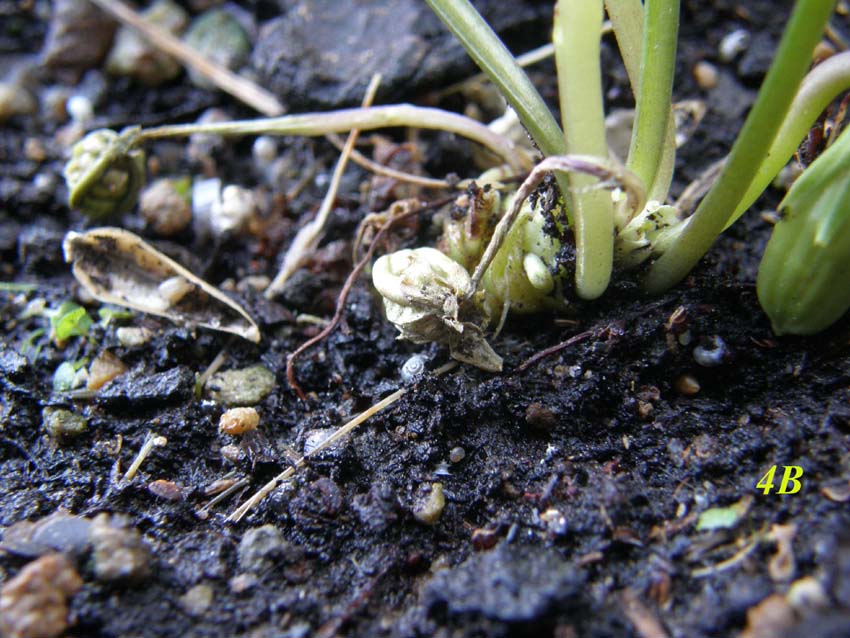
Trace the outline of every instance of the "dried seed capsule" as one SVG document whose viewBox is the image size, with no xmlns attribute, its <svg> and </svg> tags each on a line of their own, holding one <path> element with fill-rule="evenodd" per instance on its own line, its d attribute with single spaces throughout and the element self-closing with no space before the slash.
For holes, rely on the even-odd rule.
<svg viewBox="0 0 850 638">
<path fill-rule="evenodd" d="M 454 358 L 490 371 L 501 371 L 502 361 L 485 340 L 479 327 L 473 323 L 459 318 L 461 300 L 468 294 L 471 288 L 470 276 L 463 267 L 437 249 L 425 248 L 407 249 L 383 256 L 376 261 L 373 270 L 373 284 L 383 297 L 387 317 L 398 329 L 402 338 L 418 343 L 436 342 L 448 345 Z"/>
<path fill-rule="evenodd" d="M 758 299 L 770 319 L 775 333 L 803 335 L 813 334 L 825 329 L 840 318 L 850 307 L 850 183 L 847 176 L 847 168 L 850 164 L 850 135 L 845 131 L 794 183 L 780 205 L 781 219 L 775 226 L 760 265 L 757 281 Z"/>
<path fill-rule="evenodd" d="M 145 178 L 145 163 L 143 150 L 132 148 L 139 129 L 129 129 L 121 134 L 105 129 L 99 129 L 90 133 L 73 146 L 71 158 L 64 168 L 64 175 L 69 189 L 69 206 L 80 210 L 90 217 L 100 218 L 129 210 L 134 206 Z"/>
</svg>

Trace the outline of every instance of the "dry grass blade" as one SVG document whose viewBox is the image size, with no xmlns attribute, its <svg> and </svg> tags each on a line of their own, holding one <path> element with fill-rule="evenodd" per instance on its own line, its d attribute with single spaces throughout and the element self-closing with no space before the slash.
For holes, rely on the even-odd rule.
<svg viewBox="0 0 850 638">
<path fill-rule="evenodd" d="M 297 470 L 304 466 L 309 458 L 340 441 L 356 428 L 372 416 L 382 411 L 396 402 L 408 392 L 409 388 L 401 388 L 386 397 L 340 427 L 336 431 L 308 453 L 292 462 L 292 465 L 268 482 L 256 493 L 232 513 L 227 520 L 231 522 L 238 522 L 252 509 L 265 499 L 276 487 L 293 476 Z M 433 375 L 437 377 L 457 367 L 457 362 L 450 362 L 433 371 Z"/>
<path fill-rule="evenodd" d="M 349 133 L 347 139 L 335 168 L 331 181 L 315 218 L 299 230 L 292 242 L 284 257 L 280 270 L 266 290 L 264 296 L 269 299 L 279 292 L 292 274 L 300 265 L 309 253 L 313 252 L 317 246 L 333 206 L 348 159 L 354 150 L 354 146 L 360 133 L 359 129 L 352 129 Z M 377 74 L 372 77 L 361 106 L 365 108 L 370 106 L 380 83 L 381 76 Z"/>
<path fill-rule="evenodd" d="M 208 79 L 221 89 L 266 116 L 273 117 L 284 113 L 285 109 L 270 92 L 224 67 L 206 59 L 173 35 L 143 19 L 137 12 L 119 0 L 90 0 L 119 21 L 135 29 L 152 44 Z"/>
</svg>

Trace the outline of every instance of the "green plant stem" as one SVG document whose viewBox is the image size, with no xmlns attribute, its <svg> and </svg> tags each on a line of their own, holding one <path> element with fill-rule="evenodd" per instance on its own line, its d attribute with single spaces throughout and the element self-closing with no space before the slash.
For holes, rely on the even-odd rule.
<svg viewBox="0 0 850 638">
<path fill-rule="evenodd" d="M 633 92 L 638 103 L 641 92 L 641 67 L 643 60 L 642 52 L 644 44 L 644 9 L 640 0 L 606 0 L 605 4 Z M 676 142 L 675 138 L 676 132 L 672 109 L 668 102 L 668 109 L 664 139 L 653 182 L 646 185 L 649 199 L 664 203 L 667 198 L 675 166 Z M 617 220 L 620 230 L 629 220 Z M 675 62 L 675 49 L 672 62 Z"/>
<path fill-rule="evenodd" d="M 541 96 L 508 49 L 468 0 L 426 0 L 427 4 L 461 43 L 478 66 L 499 89 L 545 157 L 568 153 L 564 135 Z M 570 178 L 564 173 L 556 172 L 555 176 L 563 196 L 568 217 L 572 217 Z"/>
<path fill-rule="evenodd" d="M 555 7 L 553 39 L 557 69 L 562 120 L 569 154 L 594 156 L 604 160 L 609 156 L 605 133 L 600 62 L 600 35 L 603 16 L 603 0 L 560 0 Z M 610 193 L 598 187 L 598 178 L 582 174 L 571 175 L 574 232 L 576 241 L 576 291 L 581 298 L 590 299 L 598 298 L 608 286 L 613 265 L 614 212 Z"/>
<path fill-rule="evenodd" d="M 656 293 L 666 290 L 680 281 L 709 249 L 746 193 L 764 159 L 765 150 L 770 147 L 795 96 L 797 89 L 809 66 L 813 49 L 819 40 L 835 4 L 834 0 L 799 0 L 795 6 L 780 43 L 777 53 L 741 132 L 734 144 L 723 172 L 700 204 L 684 230 L 671 247 L 650 269 L 645 285 L 649 292 Z"/>
<path fill-rule="evenodd" d="M 785 119 L 751 184 L 735 211 L 726 224 L 726 229 L 739 218 L 756 200 L 790 159 L 818 117 L 837 96 L 850 89 L 850 51 L 835 55 L 822 62 L 808 73 L 801 85 Z"/>
<path fill-rule="evenodd" d="M 419 107 L 407 104 L 363 108 L 354 108 L 322 113 L 291 115 L 281 117 L 216 123 L 172 125 L 146 129 L 139 133 L 134 143 L 163 138 L 184 137 L 197 133 L 215 134 L 225 136 L 258 135 L 262 134 L 316 136 L 356 129 L 367 130 L 390 127 L 409 127 L 442 130 L 457 134 L 477 142 L 488 148 L 518 171 L 529 170 L 529 166 L 523 165 L 521 155 L 516 152 L 513 143 L 503 136 L 492 131 L 486 126 L 468 117 L 434 108 Z"/>
<path fill-rule="evenodd" d="M 513 56 L 468 0 L 425 0 L 431 9 L 458 39 L 475 62 L 501 91 L 545 156 L 561 155 L 567 152 L 562 132 L 542 98 Z"/>
<path fill-rule="evenodd" d="M 679 0 L 646 0 L 641 64 L 640 69 L 640 88 L 636 94 L 637 102 L 627 165 L 647 186 L 654 184 L 661 160 L 670 114 L 679 18 Z"/>
</svg>

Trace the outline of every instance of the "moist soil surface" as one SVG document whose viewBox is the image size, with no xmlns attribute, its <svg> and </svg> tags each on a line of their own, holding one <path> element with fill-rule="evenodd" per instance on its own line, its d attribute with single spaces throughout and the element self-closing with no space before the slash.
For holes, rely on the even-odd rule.
<svg viewBox="0 0 850 638">
<path fill-rule="evenodd" d="M 100 580 L 88 551 L 75 554 L 84 587 L 71 599 L 68 637 L 497 636 L 736 636 L 850 636 L 850 490 L 850 321 L 812 338 L 776 338 L 758 304 L 754 284 L 758 261 L 771 227 L 758 213 L 775 207 L 782 193 L 770 191 L 714 248 L 687 280 L 659 298 L 640 296 L 637 276 L 621 272 L 601 301 L 575 305 L 568 317 L 511 316 L 494 346 L 506 361 L 502 375 L 462 366 L 439 377 L 402 377 L 403 364 L 417 352 L 431 371 L 449 360 L 445 349 L 398 342 L 364 276 L 353 288 L 340 329 L 301 357 L 295 369 L 308 398 L 300 401 L 285 380 L 286 356 L 319 328 L 294 319 L 301 313 L 328 317 L 350 265 L 350 241 L 361 217 L 389 203 L 359 189 L 370 176 L 352 167 L 343 183 L 321 252 L 276 301 L 249 291 L 233 294 L 261 323 L 261 344 L 140 314 L 92 328 L 86 338 L 74 337 L 61 349 L 50 340 L 45 314 L 21 315 L 35 298 L 54 308 L 65 299 L 83 300 L 94 318 L 100 305 L 84 299 L 60 253 L 63 234 L 94 225 L 66 206 L 56 122 L 38 115 L 13 118 L 0 129 L 0 245 L 3 281 L 34 284 L 30 291 L 0 291 L 0 531 L 62 511 L 90 518 L 102 512 L 126 515 L 149 548 L 149 576 L 133 583 Z M 790 9 L 788 2 L 684 2 L 676 96 L 706 100 L 708 114 L 679 155 L 675 194 L 728 150 L 771 58 Z M 284 140 L 279 147 L 317 175 L 296 198 L 272 192 L 263 227 L 206 243 L 188 231 L 163 242 L 133 212 L 109 223 L 138 231 L 212 284 L 274 273 L 279 252 L 319 205 L 335 155 L 325 141 Z M 98 125 L 191 121 L 212 105 L 236 117 L 252 115 L 230 97 L 193 87 L 184 76 L 154 90 L 123 80 L 107 80 Z M 196 394 L 194 379 L 224 350 L 226 370 L 261 365 L 275 374 L 276 389 L 255 405 L 261 421 L 250 442 L 217 432 L 221 411 L 210 385 Z M 404 386 L 408 391 L 399 401 L 361 426 L 344 443 L 319 455 L 236 524 L 226 516 L 303 451 L 305 443 Z M 105 348 L 131 370 L 88 398 L 53 391 L 53 373 L 63 361 L 91 360 Z M 437 134 L 419 137 L 431 175 L 475 175 L 470 147 Z M 216 147 L 212 171 L 225 179 L 254 187 L 250 139 Z M 2 34 L 5 58 L 39 51 L 48 19 L 34 10 L 17 16 L 16 30 Z M 44 407 L 65 408 L 88 419 L 88 430 L 72 439 L 52 439 L 41 426 Z M 758 613 L 757 604 L 810 576 L 818 593 L 777 614 Z M 613 106 L 629 106 L 625 74 L 615 60 L 613 40 L 605 38 L 605 89 Z M 0 581 L 7 582 L 42 550 L 35 546 L 10 548 L 7 537 L 0 558 Z M 740 27 L 751 32 L 750 47 L 728 63 L 717 59 L 721 37 Z M 183 141 L 146 149 L 166 168 L 201 173 L 182 159 Z M 737 521 L 712 531 L 697 525 L 702 511 L 737 505 Z M 210 507 L 210 485 L 223 478 L 245 478 L 247 489 Z M 150 433 L 165 437 L 130 482 L 122 476 Z M 431 525 L 418 520 L 436 482 L 442 485 L 446 506 Z M 717 65 L 717 88 L 700 90 L 691 72 L 701 59 Z M 434 240 L 427 214 L 419 229 L 392 235 L 395 247 Z M 148 342 L 123 346 L 115 331 L 122 326 L 149 329 Z M 786 465 L 802 468 L 797 493 L 777 495 Z M 550 64 L 532 73 L 549 97 L 555 96 Z M 793 526 L 790 555 L 774 539 L 778 526 Z M 27 140 L 41 141 L 47 152 L 41 159 L 22 154 Z M 755 484 L 775 465 L 774 490 L 766 495 Z M 534 360 L 530 357 L 583 332 L 583 338 Z M 268 5 L 246 7 L 261 22 L 275 14 Z M 253 529 L 269 525 L 279 532 L 264 540 Z M 404 96 L 409 102 L 426 99 L 421 89 Z M 850 32 L 842 17 L 835 24 L 846 37 Z M 38 81 L 57 81 L 47 70 Z"/>
</svg>

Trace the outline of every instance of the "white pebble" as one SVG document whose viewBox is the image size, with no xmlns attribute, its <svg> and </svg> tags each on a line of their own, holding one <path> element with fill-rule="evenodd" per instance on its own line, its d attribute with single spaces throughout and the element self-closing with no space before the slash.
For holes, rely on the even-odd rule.
<svg viewBox="0 0 850 638">
<path fill-rule="evenodd" d="M 73 121 L 84 125 L 91 121 L 94 116 L 94 109 L 90 99 L 83 95 L 73 95 L 66 101 L 66 111 Z"/>
<path fill-rule="evenodd" d="M 277 155 L 277 145 L 273 138 L 269 136 L 258 136 L 255 141 L 252 148 L 252 153 L 256 162 L 262 165 L 267 165 L 276 159 Z"/>
<path fill-rule="evenodd" d="M 728 63 L 735 59 L 738 55 L 746 50 L 749 46 L 751 39 L 750 33 L 744 29 L 738 29 L 727 34 L 721 41 L 718 47 L 718 52 L 719 58 L 723 63 Z"/>
</svg>

